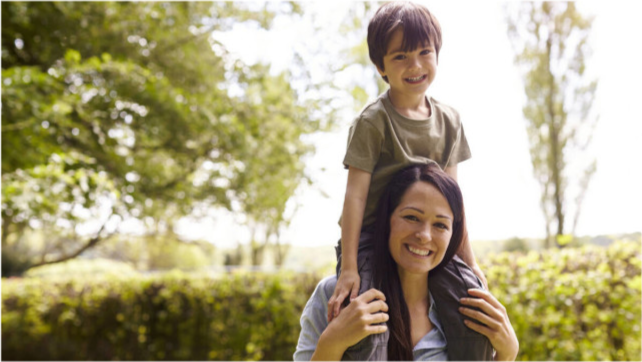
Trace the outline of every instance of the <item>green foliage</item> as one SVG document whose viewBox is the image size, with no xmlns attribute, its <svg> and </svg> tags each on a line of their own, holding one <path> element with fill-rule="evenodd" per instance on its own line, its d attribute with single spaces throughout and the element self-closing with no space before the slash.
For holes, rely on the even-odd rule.
<svg viewBox="0 0 642 362">
<path fill-rule="evenodd" d="M 516 237 L 513 238 L 508 240 L 504 242 L 503 249 L 504 251 L 511 252 L 519 251 L 522 252 L 527 252 L 529 249 L 527 242 L 523 239 Z"/>
<path fill-rule="evenodd" d="M 532 252 L 520 257 L 510 253 L 501 253 L 483 260 L 480 266 L 487 276 L 491 291 L 505 306 L 520 343 L 519 360 L 639 360 L 641 355 L 641 293 L 642 289 L 641 274 L 641 244 L 637 243 L 615 243 L 607 248 L 588 246 L 577 249 L 547 250 L 540 253 Z"/>
<path fill-rule="evenodd" d="M 316 276 L 284 274 L 275 275 L 239 274 L 228 275 L 223 278 L 190 275 L 176 272 L 157 277 L 111 278 L 52 282 L 41 279 L 3 280 L 2 355 L 4 359 L 78 360 L 290 360 L 298 338 L 300 315 L 318 280 Z"/>
<path fill-rule="evenodd" d="M 300 274 L 228 274 L 216 277 L 173 272 L 168 274 L 148 277 L 117 277 L 58 279 L 3 279 L 2 284 L 2 354 L 4 359 L 75 360 L 290 360 L 298 338 L 300 313 L 319 279 L 318 275 Z M 618 242 L 606 248 L 591 246 L 576 249 L 550 250 L 525 254 L 501 253 L 485 259 L 481 266 L 488 278 L 493 294 L 505 305 L 520 342 L 519 360 L 640 360 L 641 280 L 642 252 L 640 242 Z"/>
<path fill-rule="evenodd" d="M 568 157 L 574 151 L 584 156 L 592 137 L 598 118 L 591 110 L 594 103 L 597 81 L 586 76 L 586 65 L 591 53 L 589 42 L 592 19 L 584 16 L 578 11 L 573 2 L 524 2 L 507 6 L 508 34 L 515 52 L 515 63 L 520 68 L 523 78 L 526 103 L 522 109 L 526 123 L 534 175 L 542 189 L 540 204 L 545 218 L 546 226 L 547 244 L 557 239 L 553 237 L 575 232 L 585 194 L 596 168 L 595 159 L 586 160 L 582 157 Z M 567 187 L 571 181 L 579 185 L 577 195 L 572 199 L 566 193 Z M 573 221 L 568 223 L 569 207 L 575 207 Z"/>
<path fill-rule="evenodd" d="M 5 258 L 16 258 L 25 241 L 20 236 L 25 228 L 43 229 L 66 238 L 65 242 L 52 242 L 24 256 L 25 262 L 34 265 L 62 260 L 80 250 L 83 245 L 94 246 L 73 232 L 83 221 L 103 219 L 98 211 L 105 207 L 121 219 L 138 218 L 171 226 L 183 216 L 212 207 L 223 207 L 245 214 L 253 222 L 275 230 L 284 222 L 282 214 L 286 203 L 300 182 L 306 178 L 302 158 L 314 151 L 304 136 L 332 125 L 334 110 L 327 107 L 328 99 L 304 97 L 291 86 L 295 82 L 307 91 L 319 90 L 304 76 L 294 76 L 292 71 L 273 75 L 265 64 L 248 66 L 231 56 L 212 36 L 212 31 L 224 32 L 243 22 L 268 29 L 277 11 L 284 14 L 301 12 L 295 4 L 279 6 L 224 2 L 169 3 L 151 2 L 3 2 L 2 7 L 2 191 L 3 249 L 13 249 Z M 106 235 L 95 235 L 96 242 Z"/>
</svg>

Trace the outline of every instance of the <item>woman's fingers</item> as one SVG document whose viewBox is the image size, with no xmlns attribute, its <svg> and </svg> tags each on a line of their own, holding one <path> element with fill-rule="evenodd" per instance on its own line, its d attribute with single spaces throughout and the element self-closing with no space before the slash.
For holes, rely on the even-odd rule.
<svg viewBox="0 0 642 362">
<path fill-rule="evenodd" d="M 461 298 L 461 304 L 468 307 L 474 307 L 479 309 L 485 314 L 489 316 L 494 319 L 501 319 L 502 315 L 500 311 L 497 310 L 484 300 L 471 298 Z"/>
<path fill-rule="evenodd" d="M 387 313 L 388 309 L 388 305 L 384 302 L 385 296 L 382 292 L 376 289 L 372 288 L 356 298 L 354 300 L 365 304 L 364 311 L 368 313 L 374 313 L 382 311 Z M 339 292 L 339 294 L 331 296 L 328 302 L 328 322 L 330 322 L 339 315 L 343 300 L 348 296 L 349 292 Z"/>
<path fill-rule="evenodd" d="M 390 319 L 387 313 L 388 307 L 384 301 L 386 296 L 380 291 L 375 289 L 371 289 L 359 296 L 351 302 L 349 306 L 342 310 L 340 314 L 334 317 L 333 321 L 329 324 L 328 328 L 338 332 L 338 336 L 335 342 L 349 346 L 353 345 L 367 336 L 373 334 L 378 334 L 387 331 L 387 327 L 385 323 Z"/>
<path fill-rule="evenodd" d="M 494 331 L 491 329 L 487 327 L 469 320 L 464 320 L 465 324 L 470 328 L 475 331 L 487 337 L 492 340 L 493 338 Z"/>
<path fill-rule="evenodd" d="M 374 288 L 365 292 L 353 301 L 356 307 L 357 308 L 361 309 L 363 321 L 368 326 L 366 329 L 375 333 L 380 333 L 382 332 L 375 332 L 381 329 L 378 328 L 373 329 L 368 327 L 375 326 L 380 323 L 384 323 L 389 320 L 388 311 L 388 306 L 385 302 L 385 295 L 380 291 Z"/>
<path fill-rule="evenodd" d="M 383 325 L 371 325 L 367 327 L 367 332 L 370 334 L 378 334 L 383 333 L 387 331 L 387 327 L 384 323 Z"/>
<path fill-rule="evenodd" d="M 474 289 L 469 289 L 468 292 L 471 296 L 482 298 L 490 303 L 491 305 L 499 310 L 503 310 L 505 309 L 503 305 L 489 292 L 485 290 L 476 288 Z"/>
<path fill-rule="evenodd" d="M 460 300 L 461 304 L 463 304 L 467 306 L 479 308 L 482 311 L 488 315 L 494 318 L 501 318 L 502 314 L 502 309 L 499 310 L 493 306 L 487 301 L 485 299 L 475 298 L 461 298 Z"/>
<path fill-rule="evenodd" d="M 478 311 L 468 308 L 460 307 L 459 309 L 461 313 L 480 322 L 489 327 L 495 330 L 501 328 L 501 322 L 493 318 L 482 312 Z"/>
<path fill-rule="evenodd" d="M 514 360 L 519 350 L 519 343 L 509 319 L 505 307 L 491 294 L 485 290 L 471 289 L 468 293 L 476 298 L 462 298 L 460 303 L 481 309 L 481 311 L 477 311 L 469 308 L 460 307 L 460 312 L 474 320 L 465 320 L 465 324 L 471 329 L 489 338 L 490 341 L 497 353 L 498 360 Z"/>
<path fill-rule="evenodd" d="M 383 312 L 377 312 L 379 313 L 375 313 L 368 315 L 366 319 L 365 319 L 367 324 L 375 324 L 384 323 L 388 321 L 389 320 L 389 316 L 387 313 Z"/>
<path fill-rule="evenodd" d="M 372 288 L 371 288 L 358 297 L 357 299 L 361 299 L 363 301 L 368 303 L 375 299 L 378 299 L 384 301 L 386 300 L 385 295 L 380 291 L 376 289 Z"/>
<path fill-rule="evenodd" d="M 373 313 L 382 312 L 388 312 L 388 306 L 384 301 L 380 300 L 373 300 L 373 301 L 369 303 L 364 307 L 364 311 L 371 314 Z"/>
</svg>

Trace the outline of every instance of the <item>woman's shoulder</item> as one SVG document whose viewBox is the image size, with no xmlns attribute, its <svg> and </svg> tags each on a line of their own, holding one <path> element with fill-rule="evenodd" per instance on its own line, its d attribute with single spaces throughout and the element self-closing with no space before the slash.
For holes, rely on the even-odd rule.
<svg viewBox="0 0 642 362">
<path fill-rule="evenodd" d="M 337 283 L 337 276 L 333 275 L 324 278 L 320 280 L 305 306 L 303 316 L 322 315 L 327 314 L 327 304 L 330 298 L 333 294 Z"/>
<path fill-rule="evenodd" d="M 334 292 L 337 282 L 337 278 L 336 274 L 331 276 L 328 276 L 320 280 L 313 294 L 315 296 L 319 299 L 324 300 L 327 304 L 327 302 Z"/>
<path fill-rule="evenodd" d="M 337 282 L 337 276 L 328 276 L 319 281 L 314 291 L 310 297 L 304 309 L 300 320 L 301 330 L 295 353 L 293 357 L 295 361 L 309 361 L 316 349 L 320 336 L 328 325 L 327 316 L 327 304 L 329 299 L 332 295 Z"/>
</svg>

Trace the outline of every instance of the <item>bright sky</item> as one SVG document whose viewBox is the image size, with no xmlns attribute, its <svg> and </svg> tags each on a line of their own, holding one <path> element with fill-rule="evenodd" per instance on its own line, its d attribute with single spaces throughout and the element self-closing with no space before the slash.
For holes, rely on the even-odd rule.
<svg viewBox="0 0 642 362">
<path fill-rule="evenodd" d="M 513 237 L 544 237 L 545 227 L 539 205 L 540 189 L 533 177 L 525 125 L 521 109 L 525 97 L 519 73 L 513 64 L 513 54 L 506 32 L 502 3 L 473 1 L 422 1 L 441 22 L 444 43 L 441 51 L 437 78 L 427 93 L 443 102 L 455 107 L 460 113 L 474 158 L 459 165 L 459 178 L 465 201 L 471 240 L 501 240 Z M 598 168 L 585 199 L 577 231 L 580 236 L 642 231 L 642 161 L 642 118 L 635 104 L 642 101 L 642 65 L 639 37 L 642 33 L 642 22 L 637 18 L 642 11 L 642 2 L 617 1 L 604 2 L 580 2 L 579 7 L 584 13 L 596 15 L 593 27 L 593 55 L 587 68 L 600 79 L 594 108 L 600 116 L 591 151 L 597 158 Z M 302 246 L 334 245 L 341 235 L 337 221 L 342 208 L 347 174 L 342 165 L 348 128 L 352 120 L 353 114 L 342 120 L 336 132 L 312 137 L 318 151 L 306 164 L 317 184 L 314 188 L 302 189 L 298 196 L 299 208 L 288 229 L 281 234 L 284 242 Z M 268 58 L 277 68 L 287 66 L 287 55 L 296 44 L 314 41 L 315 34 L 301 26 L 278 21 L 273 32 L 240 33 L 228 39 L 228 50 L 249 61 Z M 199 224 L 185 223 L 183 233 L 192 237 L 209 240 L 221 246 L 248 242 L 249 234 L 237 223 L 238 217 L 217 212 L 215 220 Z M 313 6 L 332 28 L 338 28 L 337 21 L 351 4 L 343 2 L 332 2 Z M 329 197 L 322 196 L 318 189 L 323 190 Z"/>
</svg>

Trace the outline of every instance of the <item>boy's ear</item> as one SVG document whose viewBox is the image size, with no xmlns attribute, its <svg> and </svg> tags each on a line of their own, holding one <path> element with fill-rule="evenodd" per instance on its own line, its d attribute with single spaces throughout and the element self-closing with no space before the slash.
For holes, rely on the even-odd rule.
<svg viewBox="0 0 642 362">
<path fill-rule="evenodd" d="M 385 77 L 386 76 L 385 71 L 380 68 L 378 67 L 380 66 L 376 66 L 378 73 L 383 77 Z"/>
</svg>

